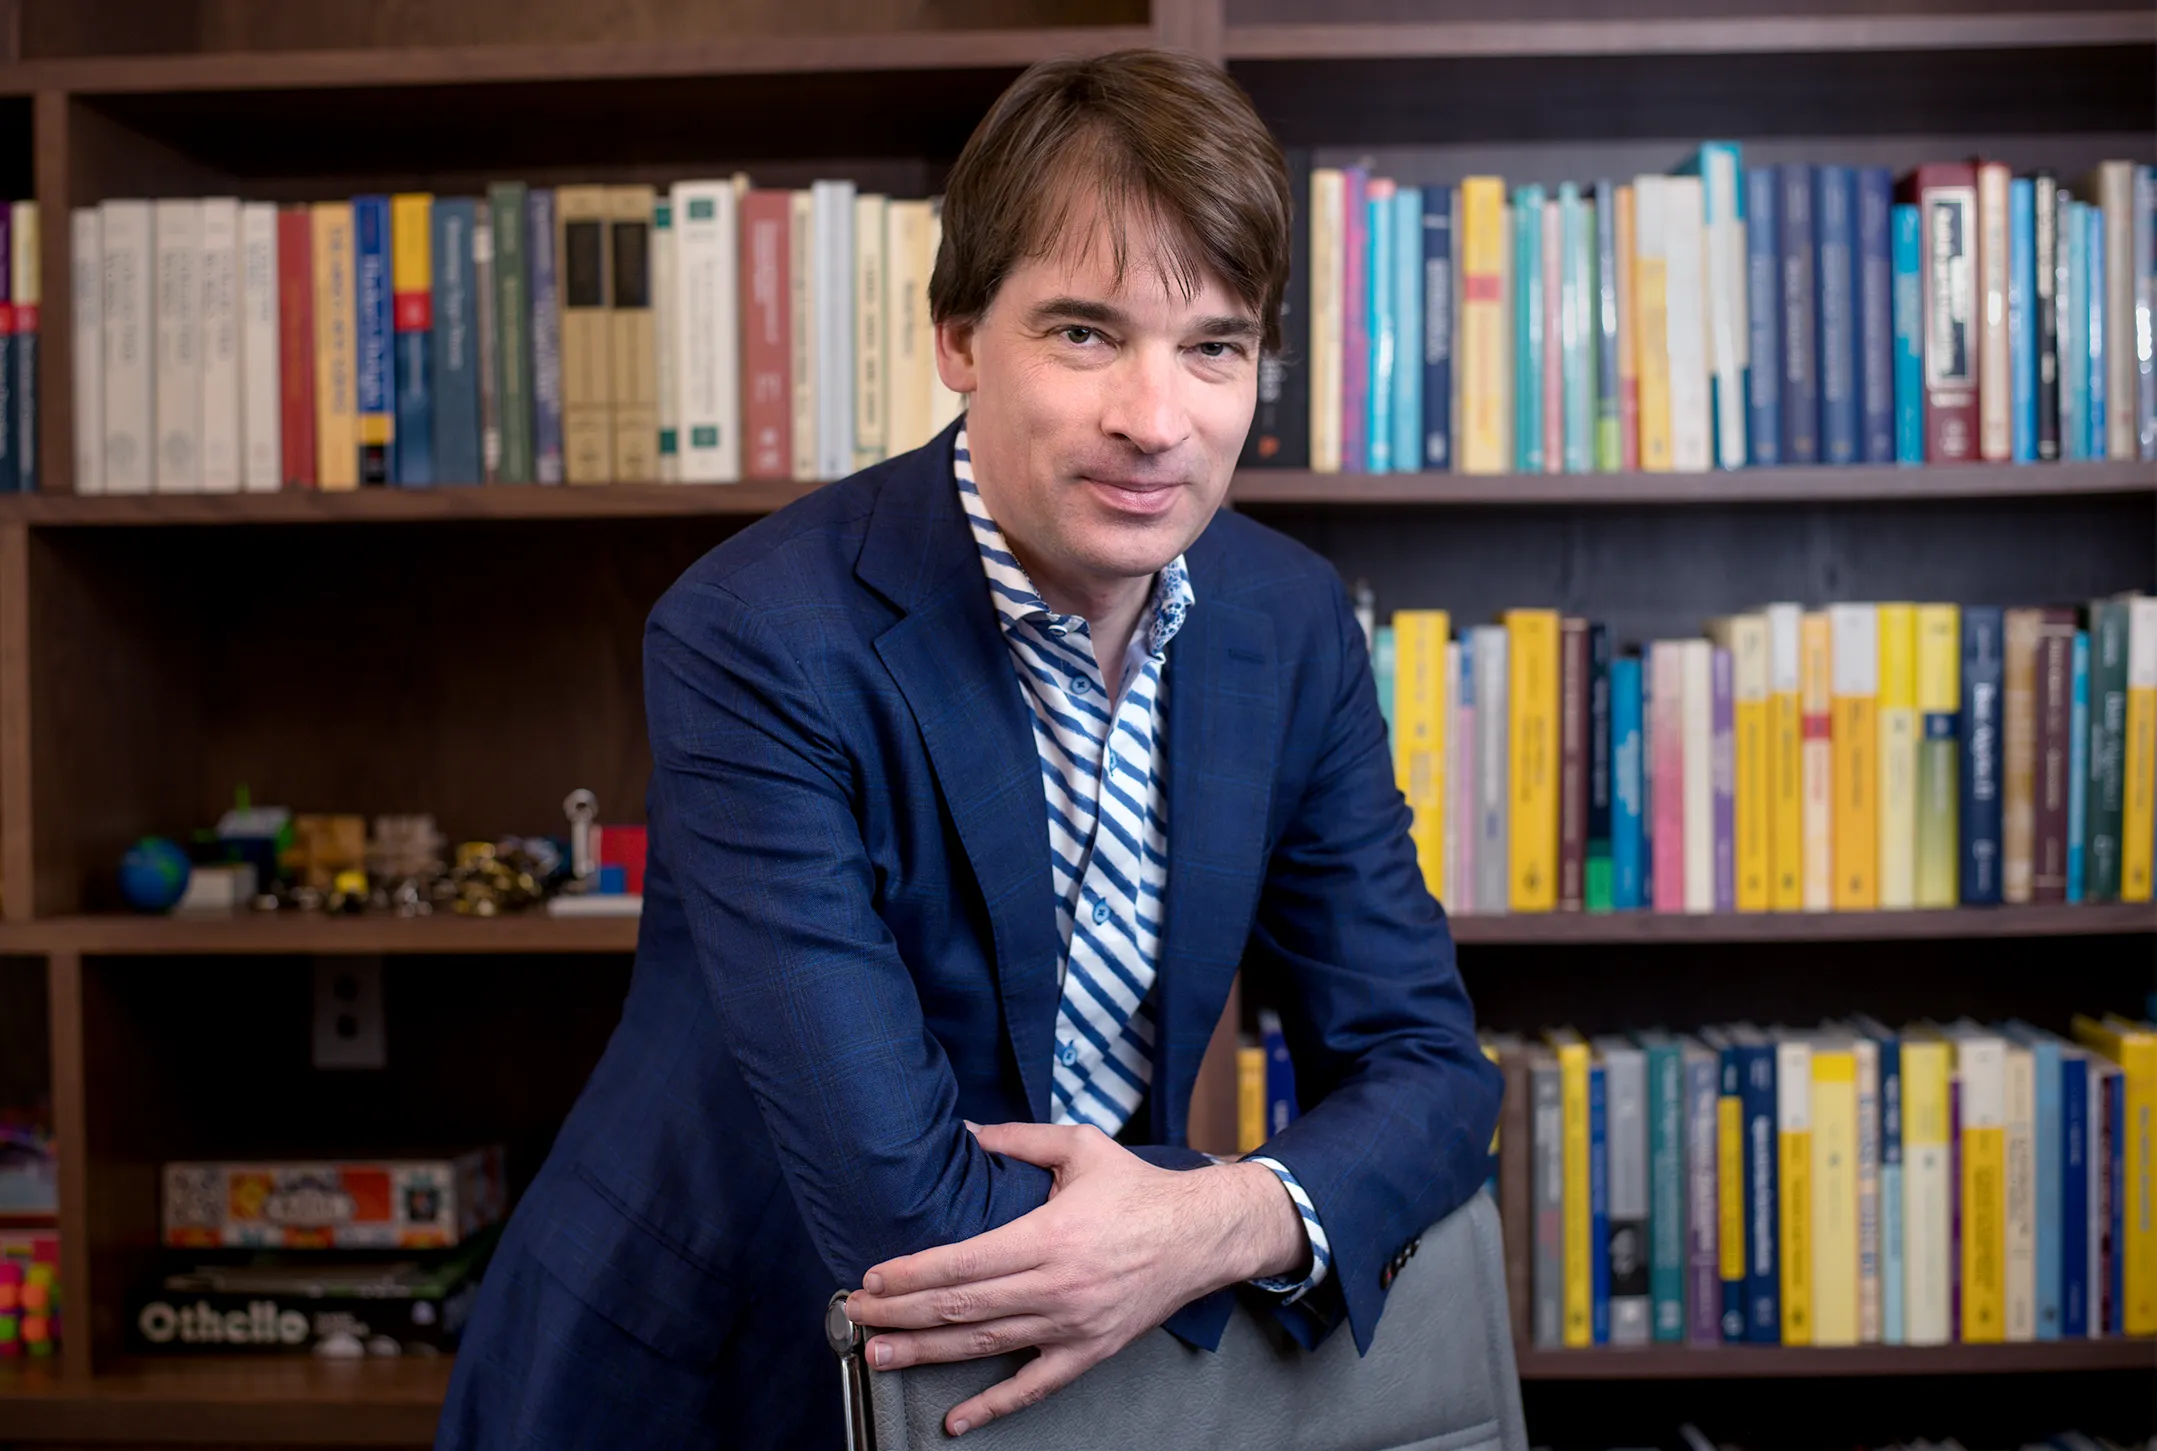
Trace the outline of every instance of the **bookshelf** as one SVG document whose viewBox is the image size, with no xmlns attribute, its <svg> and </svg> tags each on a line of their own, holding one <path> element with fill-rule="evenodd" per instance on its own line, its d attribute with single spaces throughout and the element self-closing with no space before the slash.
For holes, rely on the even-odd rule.
<svg viewBox="0 0 2157 1451">
<path fill-rule="evenodd" d="M 0 992 L 13 1019 L 40 1015 L 60 1137 L 69 1337 L 58 1364 L 0 1368 L 0 1438 L 61 1443 L 416 1446 L 429 1440 L 447 1363 L 149 1362 L 123 1354 L 119 1302 L 155 1243 L 154 1167 L 163 1160 L 391 1129 L 506 1138 L 515 1173 L 528 1177 L 605 1041 L 626 984 L 636 924 L 617 920 L 145 919 L 117 915 L 106 882 L 127 841 L 212 817 L 242 780 L 259 800 L 365 811 L 431 809 L 452 838 L 554 828 L 567 789 L 593 787 L 609 819 L 637 819 L 647 772 L 637 642 L 649 604 L 700 552 L 815 485 L 501 487 L 252 496 L 76 497 L 68 448 L 46 449 L 44 493 L 0 499 Z M 783 0 L 658 0 L 610 11 L 608 34 L 571 0 L 485 0 L 428 13 L 388 0 L 22 0 L 0 7 L 0 183 L 43 204 L 42 437 L 70 440 L 67 209 L 113 196 L 218 192 L 292 201 L 398 186 L 463 191 L 490 179 L 657 181 L 739 164 L 773 185 L 834 173 L 914 196 L 932 192 L 986 103 L 1031 61 L 1158 41 L 1225 63 L 1285 140 L 1327 164 L 1366 155 L 1407 181 L 1485 169 L 1534 180 L 1665 167 L 1699 136 L 1738 135 L 1765 161 L 1827 156 L 1894 165 L 1980 149 L 2072 174 L 2104 155 L 2152 156 L 2157 16 L 2128 0 L 2052 10 L 1977 0 L 1914 0 L 1885 15 L 1853 0 L 1703 0 L 1631 7 L 1586 0 L 1153 0 L 844 0 L 815 10 L 818 34 Z M 1632 640 L 1764 597 L 2069 599 L 2157 584 L 2157 467 L 2092 464 L 1569 476 L 1242 474 L 1232 504 L 1310 543 L 1376 589 L 1381 610 L 1441 604 L 1470 619 L 1529 599 L 1597 613 Z M 1482 1017 L 1520 1032 L 1568 1017 L 1587 1029 L 1850 1011 L 2061 1016 L 2069 1006 L 2133 1008 L 2148 989 L 2157 907 L 2127 905 L 1806 916 L 1456 917 L 1453 930 Z M 2046 1433 L 2072 1418 L 2119 1436 L 2149 1434 L 2157 1347 L 2108 1340 L 2058 1345 L 1521 1352 L 1531 1428 L 1541 1445 L 1651 1441 L 1713 1408 L 1717 1438 L 1762 1444 L 1824 1407 L 1900 1403 L 1902 1434 Z M 391 1068 L 379 1075 L 318 1075 L 305 1062 L 309 959 L 379 955 L 389 979 Z M 1233 1123 L 1233 1077 L 1215 1057 L 1199 1092 L 1211 1123 Z"/>
</svg>

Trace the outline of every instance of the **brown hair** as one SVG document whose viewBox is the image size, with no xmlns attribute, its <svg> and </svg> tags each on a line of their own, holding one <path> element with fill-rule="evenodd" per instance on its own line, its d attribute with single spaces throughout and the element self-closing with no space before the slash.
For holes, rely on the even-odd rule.
<svg viewBox="0 0 2157 1451">
<path fill-rule="evenodd" d="M 1134 205 L 1159 226 L 1169 253 L 1163 260 L 1171 278 L 1190 296 L 1208 270 L 1257 313 L 1266 352 L 1280 345 L 1280 310 L 1287 278 L 1292 202 L 1283 153 L 1241 89 L 1225 73 L 1192 57 L 1159 50 L 1127 50 L 1094 58 L 1044 62 L 1027 70 L 1002 94 L 968 140 L 949 177 L 943 201 L 943 237 L 929 286 L 933 321 L 977 321 L 1020 259 L 1052 255 L 1063 238 L 1074 198 L 1099 196 L 1119 283 L 1128 262 L 1122 219 Z"/>
</svg>

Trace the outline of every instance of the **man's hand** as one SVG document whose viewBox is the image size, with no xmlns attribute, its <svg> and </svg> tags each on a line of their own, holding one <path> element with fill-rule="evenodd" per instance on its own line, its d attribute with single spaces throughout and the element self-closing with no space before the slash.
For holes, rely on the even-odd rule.
<svg viewBox="0 0 2157 1451">
<path fill-rule="evenodd" d="M 1188 1171 L 1163 1170 L 1142 1161 L 1095 1128 L 1013 1123 L 975 1129 L 983 1148 L 1050 1169 L 1055 1183 L 1049 1202 L 1007 1225 L 965 1241 L 890 1260 L 869 1270 L 846 1306 L 851 1320 L 888 1330 L 867 1341 L 869 1364 L 881 1369 L 979 1358 L 1034 1347 L 1040 1352 L 1015 1375 L 951 1410 L 944 1425 L 952 1436 L 1034 1403 L 1112 1355 L 1195 1298 L 1250 1278 L 1301 1273 L 1309 1255 L 1299 1216 L 1277 1176 L 1260 1164 L 1229 1164 Z"/>
</svg>

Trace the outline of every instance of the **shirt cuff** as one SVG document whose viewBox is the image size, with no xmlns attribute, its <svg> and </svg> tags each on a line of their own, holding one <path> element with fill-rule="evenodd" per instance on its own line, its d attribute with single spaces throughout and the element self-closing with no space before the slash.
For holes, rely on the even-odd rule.
<svg viewBox="0 0 2157 1451">
<path fill-rule="evenodd" d="M 1282 1295 L 1284 1304 L 1293 1304 L 1324 1281 L 1330 1269 L 1330 1249 L 1329 1242 L 1310 1199 L 1291 1171 L 1277 1160 L 1263 1156 L 1254 1156 L 1245 1161 L 1263 1165 L 1279 1178 L 1300 1216 L 1310 1251 L 1311 1265 L 1309 1273 L 1299 1281 L 1281 1277 L 1270 1277 L 1251 1280 L 1250 1284 L 1261 1290 Z"/>
</svg>

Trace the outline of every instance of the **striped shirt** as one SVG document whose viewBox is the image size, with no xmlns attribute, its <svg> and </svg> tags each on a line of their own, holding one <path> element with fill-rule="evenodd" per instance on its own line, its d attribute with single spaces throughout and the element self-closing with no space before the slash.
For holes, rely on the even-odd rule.
<svg viewBox="0 0 2157 1451">
<path fill-rule="evenodd" d="M 1056 917 L 1063 952 L 1051 1087 L 1053 1120 L 1060 1124 L 1091 1124 L 1114 1136 L 1131 1120 L 1149 1089 L 1156 1025 L 1154 1000 L 1169 866 L 1163 682 L 1169 647 L 1194 599 L 1186 563 L 1180 555 L 1158 571 L 1148 606 L 1126 650 L 1113 698 L 1108 690 L 1085 618 L 1051 611 L 1012 552 L 975 486 L 967 437 L 962 429 L 955 445 L 955 479 L 1012 663 L 1030 711 L 1046 800 Z M 1287 1168 L 1271 1158 L 1258 1159 L 1280 1178 L 1301 1215 L 1311 1250 L 1311 1271 L 1304 1279 L 1254 1282 L 1296 1300 L 1323 1280 L 1329 1267 L 1329 1247 L 1309 1198 Z"/>
</svg>

